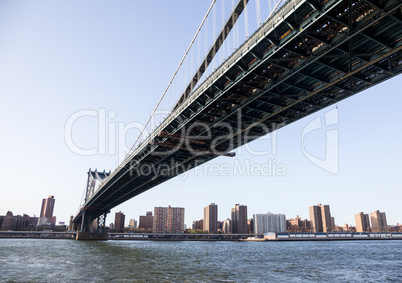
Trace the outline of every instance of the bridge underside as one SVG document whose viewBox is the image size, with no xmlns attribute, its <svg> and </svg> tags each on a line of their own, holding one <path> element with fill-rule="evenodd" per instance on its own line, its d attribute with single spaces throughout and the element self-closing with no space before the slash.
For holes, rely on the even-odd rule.
<svg viewBox="0 0 402 283">
<path fill-rule="evenodd" d="M 401 0 L 360 0 L 314 1 L 287 2 L 278 13 L 266 23 L 209 78 L 173 111 L 170 117 L 114 172 L 109 176 L 107 181 L 85 205 L 74 221 L 80 221 L 84 211 L 90 211 L 94 216 L 106 213 L 112 208 L 141 193 L 201 164 L 213 159 L 279 128 L 298 120 L 401 73 L 402 67 L 402 27 Z"/>
</svg>

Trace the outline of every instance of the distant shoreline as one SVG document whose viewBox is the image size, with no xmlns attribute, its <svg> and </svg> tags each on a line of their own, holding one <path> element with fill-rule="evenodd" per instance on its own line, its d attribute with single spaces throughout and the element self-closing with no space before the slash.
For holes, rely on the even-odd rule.
<svg viewBox="0 0 402 283">
<path fill-rule="evenodd" d="M 108 233 L 108 240 L 129 241 L 233 241 L 256 242 L 278 242 L 301 241 L 338 241 L 371 240 L 402 240 L 402 233 L 390 233 L 384 232 L 382 233 L 302 233 L 273 233 L 269 235 L 264 239 L 263 235 L 233 234 L 146 234 L 124 233 Z M 70 239 L 75 240 L 76 232 L 48 232 L 26 231 L 0 231 L 0 239 Z"/>
</svg>

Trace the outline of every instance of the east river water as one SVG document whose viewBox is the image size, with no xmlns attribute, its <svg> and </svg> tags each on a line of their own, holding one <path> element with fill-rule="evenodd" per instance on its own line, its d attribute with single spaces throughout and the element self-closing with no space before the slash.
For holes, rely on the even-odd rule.
<svg viewBox="0 0 402 283">
<path fill-rule="evenodd" d="M 124 241 L 88 242 L 69 240 L 31 239 L 0 239 L 0 282 L 7 282 L 169 282 L 222 282 L 313 281 L 328 281 L 332 282 L 347 281 L 402 281 L 402 240 L 387 241 L 348 241 L 326 242 L 214 242 Z"/>
</svg>

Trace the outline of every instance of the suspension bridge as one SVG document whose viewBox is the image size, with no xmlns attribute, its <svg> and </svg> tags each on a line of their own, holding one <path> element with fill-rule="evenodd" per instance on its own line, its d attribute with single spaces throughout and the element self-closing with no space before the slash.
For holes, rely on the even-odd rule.
<svg viewBox="0 0 402 283">
<path fill-rule="evenodd" d="M 222 19 L 218 33 L 213 32 L 212 41 L 207 26 L 211 12 L 215 17 L 217 1 L 213 1 L 184 56 L 146 125 L 121 164 L 112 172 L 89 171 L 84 203 L 74 219 L 78 239 L 107 239 L 104 228 L 106 215 L 116 206 L 188 170 L 221 156 L 234 157 L 232 150 L 269 133 L 402 73 L 402 0 L 294 0 L 272 3 L 265 10 L 259 0 L 241 0 L 227 8 L 222 5 Z M 256 7 L 256 28 L 252 34 L 248 34 L 250 17 L 247 10 L 251 3 Z M 155 122 L 157 109 L 167 101 L 175 101 L 170 106 L 171 111 Z M 184 74 L 181 91 L 171 87 L 180 76 L 180 72 Z M 189 54 L 198 54 L 198 62 L 187 69 Z M 236 46 L 239 36 L 239 25 L 244 25 L 244 42 Z M 206 40 L 202 57 L 200 51 L 202 34 Z M 269 15 L 265 21 L 260 21 L 263 12 Z M 212 30 L 216 30 L 217 22 L 214 18 Z"/>
</svg>

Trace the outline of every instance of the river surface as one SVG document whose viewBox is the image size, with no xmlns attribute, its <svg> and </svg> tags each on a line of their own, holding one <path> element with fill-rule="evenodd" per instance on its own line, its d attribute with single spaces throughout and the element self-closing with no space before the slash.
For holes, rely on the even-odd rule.
<svg viewBox="0 0 402 283">
<path fill-rule="evenodd" d="M 7 282 L 177 282 L 252 282 L 285 281 L 299 282 L 308 281 L 327 281 L 331 282 L 348 281 L 402 281 L 402 241 L 348 241 L 326 242 L 217 242 L 121 241 L 113 240 L 102 242 L 89 242 L 69 240 L 35 239 L 0 239 L 0 282 Z"/>
</svg>

